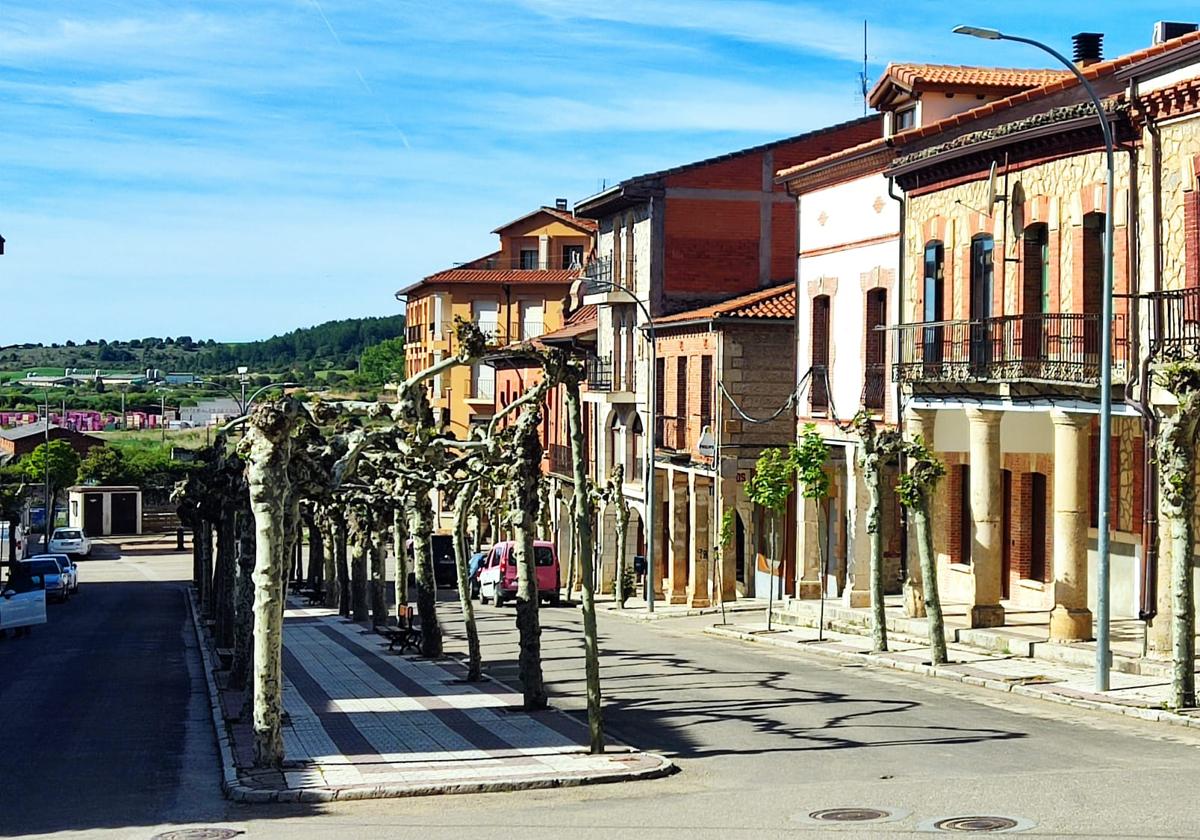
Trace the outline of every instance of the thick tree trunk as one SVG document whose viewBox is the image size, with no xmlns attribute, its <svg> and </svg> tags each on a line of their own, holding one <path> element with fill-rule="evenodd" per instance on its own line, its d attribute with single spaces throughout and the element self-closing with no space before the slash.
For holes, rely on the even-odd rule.
<svg viewBox="0 0 1200 840">
<path fill-rule="evenodd" d="M 541 448 L 537 436 L 536 418 L 538 411 L 536 407 L 523 409 L 514 441 L 516 462 L 511 468 L 512 484 L 509 488 L 509 499 L 514 503 L 508 515 L 513 534 L 515 560 L 517 569 L 516 621 L 519 637 L 519 676 L 523 687 L 524 707 L 528 711 L 545 708 L 548 704 L 541 667 L 539 605 L 534 545 L 536 529 L 536 508 L 538 478 L 540 474 Z"/>
<path fill-rule="evenodd" d="M 1160 538 L 1165 561 L 1169 564 L 1172 596 L 1171 623 L 1173 659 L 1172 682 L 1169 704 L 1173 709 L 1190 708 L 1196 705 L 1195 674 L 1195 611 L 1193 583 L 1194 518 L 1196 497 L 1196 435 L 1200 412 L 1200 394 L 1195 379 L 1200 373 L 1186 377 L 1192 366 L 1180 366 L 1171 391 L 1179 401 L 1178 409 L 1162 417 L 1156 448 L 1160 487 Z"/>
<path fill-rule="evenodd" d="M 355 622 L 364 622 L 368 620 L 370 615 L 370 606 L 368 598 L 368 556 L 370 552 L 370 545 L 369 540 L 361 536 L 351 542 L 353 547 L 351 568 L 352 586 L 352 617 Z"/>
<path fill-rule="evenodd" d="M 470 483 L 462 487 L 455 502 L 454 515 L 455 530 L 454 541 L 459 595 L 468 645 L 468 681 L 477 681 L 481 679 L 481 649 L 470 592 L 469 569 L 470 551 L 467 538 L 467 522 L 476 490 L 476 484 Z"/>
<path fill-rule="evenodd" d="M 623 467 L 618 466 L 616 480 L 613 487 L 614 501 L 616 508 L 616 549 L 615 578 L 613 590 L 619 609 L 623 609 L 625 602 L 633 593 L 625 589 L 626 576 L 628 528 L 630 518 L 628 502 L 624 495 L 623 488 Z"/>
<path fill-rule="evenodd" d="M 376 626 L 387 626 L 389 616 L 386 597 L 386 533 L 374 532 L 368 536 L 368 547 L 371 559 L 371 593 L 372 623 Z"/>
<path fill-rule="evenodd" d="M 408 605 L 408 580 L 409 572 L 408 563 L 407 530 L 405 526 L 405 518 L 403 509 L 398 505 L 393 512 L 393 548 L 395 559 L 395 590 L 396 612 L 398 621 Z"/>
<path fill-rule="evenodd" d="M 315 589 L 323 586 L 325 578 L 325 548 L 323 535 L 314 518 L 309 516 L 306 521 L 309 537 L 308 568 L 307 581 L 309 586 Z"/>
<path fill-rule="evenodd" d="M 282 666 L 281 662 L 284 596 L 288 541 L 285 526 L 290 503 L 288 469 L 291 445 L 290 436 L 295 420 L 295 407 L 287 403 L 260 405 L 251 415 L 248 433 L 247 475 L 256 534 L 256 559 L 253 577 L 255 588 L 254 606 L 253 723 L 255 766 L 278 768 L 283 762 L 283 744 L 281 732 L 282 696 Z"/>
<path fill-rule="evenodd" d="M 219 647 L 227 648 L 232 645 L 235 620 L 236 556 L 236 513 L 232 503 L 223 505 L 217 532 L 217 612 L 216 638 Z"/>
<path fill-rule="evenodd" d="M 339 595 L 338 602 L 339 615 L 344 618 L 350 618 L 351 600 L 351 586 L 347 555 L 348 551 L 347 529 L 344 522 L 335 521 L 333 526 L 334 530 L 334 545 L 336 560 L 338 588 Z"/>
<path fill-rule="evenodd" d="M 442 631 L 437 619 L 436 604 L 436 583 L 430 542 L 433 529 L 433 512 L 427 488 L 421 487 L 405 494 L 405 505 L 410 534 L 413 544 L 414 563 L 417 587 L 417 609 L 420 621 L 421 641 L 421 654 L 428 658 L 441 657 L 443 650 Z"/>
<path fill-rule="evenodd" d="M 326 517 L 322 515 L 319 520 L 319 528 L 324 549 L 324 569 L 323 574 L 324 596 L 323 604 L 327 608 L 338 609 L 340 594 L 338 580 L 334 531 Z"/>
<path fill-rule="evenodd" d="M 207 519 L 199 518 L 197 525 L 197 535 L 200 545 L 200 561 L 203 584 L 201 591 L 201 600 L 202 614 L 205 619 L 213 618 L 214 600 L 214 572 L 212 559 L 213 549 L 213 531 L 211 523 Z"/>
<path fill-rule="evenodd" d="M 235 581 L 235 617 L 232 664 L 229 680 L 231 687 L 242 690 L 248 683 L 252 661 L 251 650 L 254 622 L 254 587 L 252 576 L 256 561 L 255 534 L 255 523 L 253 514 L 245 502 L 237 515 L 238 542 L 237 547 L 237 573 Z"/>
<path fill-rule="evenodd" d="M 932 528 L 930 518 L 930 504 L 927 492 L 922 492 L 916 505 L 909 509 L 910 517 L 915 533 L 923 585 L 923 598 L 928 625 L 931 651 L 931 661 L 933 665 L 945 664 L 948 660 L 943 616 L 938 589 L 936 556 L 933 549 Z"/>
<path fill-rule="evenodd" d="M 883 539 L 881 517 L 881 478 L 877 453 L 868 450 L 864 458 L 864 478 L 869 498 L 866 527 L 869 536 L 870 554 L 869 566 L 872 619 L 872 639 L 873 651 L 880 652 L 888 650 L 884 594 L 883 567 Z"/>
<path fill-rule="evenodd" d="M 591 564 L 592 544 L 592 503 L 588 487 L 579 386 L 575 379 L 567 379 L 565 383 L 568 426 L 571 440 L 574 487 L 573 502 L 575 520 L 573 529 L 578 547 L 580 563 L 584 571 L 583 578 L 582 613 L 584 634 L 586 685 L 590 747 L 592 753 L 603 753 L 604 746 L 601 687 L 600 683 L 597 629 Z"/>
</svg>

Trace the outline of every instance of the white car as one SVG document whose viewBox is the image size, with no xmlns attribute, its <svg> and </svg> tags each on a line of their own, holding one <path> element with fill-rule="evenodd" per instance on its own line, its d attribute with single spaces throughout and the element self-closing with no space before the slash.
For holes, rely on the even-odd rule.
<svg viewBox="0 0 1200 840">
<path fill-rule="evenodd" d="M 26 568 L 22 564 L 18 570 L 0 589 L 0 634 L 9 630 L 14 630 L 19 634 L 28 634 L 33 625 L 46 623 L 46 598 L 45 583 L 40 574 L 33 573 L 25 574 Z"/>
<path fill-rule="evenodd" d="M 48 553 L 53 554 L 63 554 L 71 556 L 89 556 L 91 551 L 91 542 L 82 529 L 74 528 L 57 528 L 53 533 L 49 542 Z"/>
</svg>

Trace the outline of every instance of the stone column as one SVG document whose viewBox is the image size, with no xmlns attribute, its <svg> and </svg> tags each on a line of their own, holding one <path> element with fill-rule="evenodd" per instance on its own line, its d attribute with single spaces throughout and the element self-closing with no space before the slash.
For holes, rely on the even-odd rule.
<svg viewBox="0 0 1200 840">
<path fill-rule="evenodd" d="M 906 616 L 920 618 L 926 615 L 923 593 L 923 583 L 919 558 L 919 550 L 914 529 L 909 527 L 906 547 L 907 565 L 906 577 L 903 583 L 903 601 Z M 921 409 L 909 408 L 906 412 L 906 436 L 910 439 L 921 438 L 929 448 L 933 449 L 933 439 L 937 412 L 933 409 Z M 907 512 L 902 512 L 902 516 L 907 516 Z"/>
<path fill-rule="evenodd" d="M 691 483 L 692 551 L 692 570 L 691 579 L 688 589 L 688 604 L 694 608 L 710 607 L 713 602 L 710 596 L 710 579 L 712 540 L 710 536 L 711 499 L 710 490 L 712 483 L 710 479 L 693 474 Z"/>
<path fill-rule="evenodd" d="M 690 523 L 687 473 L 671 469 L 669 473 L 670 531 L 671 537 L 669 575 L 670 592 L 668 600 L 669 604 L 684 604 L 687 600 L 687 574 L 690 560 L 687 549 L 689 535 Z"/>
<path fill-rule="evenodd" d="M 853 503 L 851 522 L 853 530 L 850 538 L 851 547 L 847 559 L 847 578 L 842 597 L 845 606 L 853 608 L 870 607 L 870 536 L 867 531 L 867 513 L 869 505 L 869 496 L 858 465 L 859 454 L 855 445 L 847 453 L 848 471 L 848 484 L 847 495 L 852 495 Z"/>
<path fill-rule="evenodd" d="M 798 501 L 800 518 L 797 536 L 797 546 L 799 574 L 797 584 L 797 597 L 803 599 L 816 599 L 821 596 L 822 588 L 821 566 L 822 542 L 825 538 L 821 535 L 822 515 L 821 507 L 816 500 L 801 497 Z"/>
<path fill-rule="evenodd" d="M 1054 517 L 1053 548 L 1053 589 L 1055 605 L 1050 616 L 1050 640 L 1066 642 L 1092 639 L 1092 615 L 1087 606 L 1088 530 L 1089 521 L 1088 464 L 1090 416 L 1054 410 L 1051 414 L 1054 430 L 1054 469 L 1053 492 Z"/>
<path fill-rule="evenodd" d="M 1002 562 L 1002 510 L 1003 498 L 1000 467 L 1000 430 L 1001 412 L 967 407 L 966 412 L 969 424 L 970 496 L 973 525 L 972 567 L 974 592 L 969 624 L 973 628 L 1003 626 L 1005 609 L 1000 605 Z"/>
</svg>

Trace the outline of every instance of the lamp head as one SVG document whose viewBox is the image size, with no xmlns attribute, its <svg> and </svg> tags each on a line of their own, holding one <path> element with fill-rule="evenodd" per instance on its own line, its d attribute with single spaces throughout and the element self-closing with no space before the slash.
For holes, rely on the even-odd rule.
<svg viewBox="0 0 1200 840">
<path fill-rule="evenodd" d="M 987 40 L 1000 40 L 1003 36 L 999 30 L 988 28 L 978 27 L 966 25 L 958 25 L 951 30 L 955 34 L 966 35 Z"/>
</svg>

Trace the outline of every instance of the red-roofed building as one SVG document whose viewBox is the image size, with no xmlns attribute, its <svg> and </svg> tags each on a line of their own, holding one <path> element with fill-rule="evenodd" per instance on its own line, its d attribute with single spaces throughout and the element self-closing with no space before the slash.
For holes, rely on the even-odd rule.
<svg viewBox="0 0 1200 840">
<path fill-rule="evenodd" d="M 410 372 L 417 372 L 454 353 L 454 318 L 477 323 L 499 346 L 536 337 L 561 327 L 563 320 L 562 300 L 592 254 L 596 224 L 593 220 L 574 217 L 561 200 L 557 207 L 541 207 L 494 230 L 500 241 L 497 252 L 430 275 L 396 294 L 407 303 L 406 361 Z M 456 368 L 432 381 L 432 404 L 440 410 L 449 432 L 465 438 L 472 424 L 489 419 L 493 414 L 496 396 L 494 369 L 483 364 L 468 368 Z"/>
<path fill-rule="evenodd" d="M 794 414 L 788 409 L 764 423 L 749 422 L 746 416 L 765 421 L 787 402 L 794 387 L 794 357 L 790 354 L 795 318 L 795 285 L 791 281 L 720 302 L 655 319 L 659 390 L 657 395 L 658 445 L 662 463 L 658 467 L 662 490 L 662 552 L 654 579 L 664 579 L 664 591 L 672 602 L 682 601 L 694 607 L 710 606 L 719 591 L 726 601 L 753 593 L 756 570 L 767 575 L 769 523 L 766 512 L 749 501 L 744 487 L 763 448 L 788 445 L 794 437 Z M 711 554 L 725 510 L 734 512 L 733 542 L 723 553 L 719 569 Z M 639 449 L 619 427 L 612 427 L 610 449 Z M 785 557 L 794 557 L 794 527 L 784 527 Z M 641 459 L 633 459 L 639 477 Z M 785 523 L 794 524 L 795 516 L 785 516 Z"/>
</svg>

